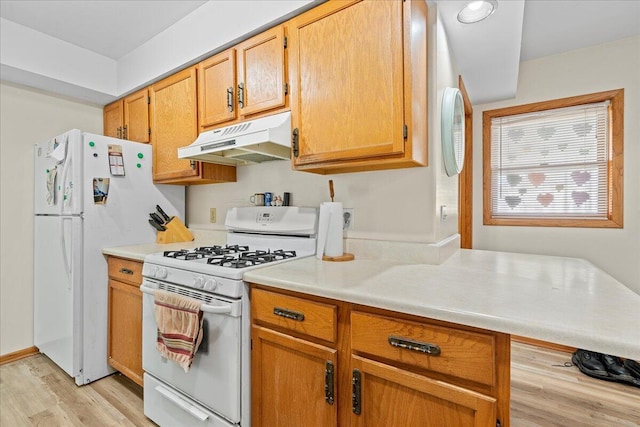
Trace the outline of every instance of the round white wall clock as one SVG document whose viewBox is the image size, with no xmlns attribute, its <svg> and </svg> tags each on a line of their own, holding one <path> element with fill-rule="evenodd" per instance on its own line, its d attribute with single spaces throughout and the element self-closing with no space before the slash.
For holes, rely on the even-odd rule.
<svg viewBox="0 0 640 427">
<path fill-rule="evenodd" d="M 462 170 L 464 164 L 465 146 L 465 119 L 464 106 L 461 92 L 456 88 L 448 88 L 444 90 L 441 109 L 441 137 L 443 157 L 446 172 L 448 176 L 454 176 Z"/>
</svg>

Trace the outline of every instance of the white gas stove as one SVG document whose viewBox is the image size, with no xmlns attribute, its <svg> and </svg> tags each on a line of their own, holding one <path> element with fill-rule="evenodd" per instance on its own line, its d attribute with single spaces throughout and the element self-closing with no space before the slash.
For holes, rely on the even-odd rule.
<svg viewBox="0 0 640 427">
<path fill-rule="evenodd" d="M 318 216 L 316 208 L 282 207 L 245 207 L 229 209 L 226 217 L 227 245 L 199 247 L 153 254 L 145 257 L 143 268 L 143 334 L 144 414 L 161 426 L 250 426 L 250 333 L 248 288 L 242 277 L 245 271 L 315 255 Z M 202 301 L 204 339 L 196 354 L 190 371 L 186 373 L 177 365 L 162 358 L 155 348 L 157 329 L 153 310 L 155 289 L 162 289 Z"/>
</svg>

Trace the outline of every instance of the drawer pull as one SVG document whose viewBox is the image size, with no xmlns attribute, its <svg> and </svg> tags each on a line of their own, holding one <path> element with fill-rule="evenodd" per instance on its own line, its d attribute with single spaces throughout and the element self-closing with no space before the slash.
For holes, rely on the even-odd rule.
<svg viewBox="0 0 640 427">
<path fill-rule="evenodd" d="M 290 310 L 277 307 L 274 307 L 273 312 L 274 315 L 280 316 L 285 318 L 294 320 L 299 321 L 303 321 L 305 317 L 303 313 L 292 311 Z"/>
<path fill-rule="evenodd" d="M 396 347 L 409 350 L 416 351 L 427 354 L 431 355 L 436 356 L 440 355 L 441 351 L 440 347 L 438 345 L 426 343 L 421 342 L 403 338 L 394 336 L 389 336 L 388 341 L 390 345 Z"/>
<path fill-rule="evenodd" d="M 333 362 L 327 361 L 325 371 L 325 400 L 328 404 L 333 405 L 334 403 L 334 367 Z"/>
<path fill-rule="evenodd" d="M 133 270 L 129 269 L 122 267 L 124 268 L 120 268 L 119 272 L 123 274 L 132 275 L 134 274 Z"/>
<path fill-rule="evenodd" d="M 357 415 L 361 415 L 361 372 L 355 368 L 352 372 L 352 412 Z"/>
</svg>

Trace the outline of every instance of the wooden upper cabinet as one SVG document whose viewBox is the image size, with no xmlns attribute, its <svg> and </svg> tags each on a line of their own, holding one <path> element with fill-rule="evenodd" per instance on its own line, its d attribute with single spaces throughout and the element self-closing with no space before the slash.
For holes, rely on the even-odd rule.
<svg viewBox="0 0 640 427">
<path fill-rule="evenodd" d="M 198 66 L 198 107 L 200 130 L 229 121 L 235 120 L 237 116 L 236 81 L 236 58 L 235 49 L 231 48 L 203 61 Z"/>
<path fill-rule="evenodd" d="M 247 116 L 286 106 L 285 83 L 285 64 L 284 27 L 280 25 L 257 35 L 243 42 L 236 46 L 238 68 L 237 85 L 237 99 L 239 106 L 239 115 Z"/>
<path fill-rule="evenodd" d="M 405 2 L 381 0 L 327 2 L 293 19 L 288 26 L 290 38 L 288 52 L 291 87 L 291 99 L 292 125 L 298 141 L 294 149 L 293 165 L 295 169 L 323 173 L 395 168 L 426 165 L 427 148 L 426 73 L 426 5 L 422 2 Z"/>
<path fill-rule="evenodd" d="M 153 173 L 154 181 L 159 183 L 186 184 L 199 184 L 221 182 L 236 182 L 236 171 L 235 166 L 230 166 L 205 163 L 178 158 L 178 148 L 188 145 L 194 142 L 198 134 L 197 111 L 197 98 L 196 65 L 170 76 L 150 86 L 150 107 L 151 141 L 153 148 Z"/>
<path fill-rule="evenodd" d="M 149 93 L 147 87 L 104 107 L 103 114 L 103 119 L 104 135 L 117 138 L 145 143 L 149 143 Z"/>
<path fill-rule="evenodd" d="M 123 100 L 118 100 L 104 107 L 103 112 L 103 135 L 116 138 L 122 138 L 123 114 Z"/>
<path fill-rule="evenodd" d="M 191 144 L 195 140 L 198 134 L 197 118 L 196 69 L 192 66 L 152 85 L 150 89 L 151 104 L 151 128 L 152 132 L 151 141 L 153 145 L 153 172 L 155 181 L 171 180 L 198 177 L 198 163 L 177 158 L 177 148 Z"/>
<path fill-rule="evenodd" d="M 149 122 L 149 92 L 147 87 L 124 98 L 123 103 L 124 107 L 123 134 L 123 138 L 128 140 L 145 143 L 150 142 L 149 133 L 150 129 Z"/>
<path fill-rule="evenodd" d="M 206 131 L 214 127 L 246 119 L 274 113 L 278 110 L 288 107 L 288 99 L 285 93 L 286 72 L 285 67 L 284 27 L 280 25 L 257 35 L 231 48 L 201 62 L 198 66 L 198 107 L 200 131 Z"/>
</svg>

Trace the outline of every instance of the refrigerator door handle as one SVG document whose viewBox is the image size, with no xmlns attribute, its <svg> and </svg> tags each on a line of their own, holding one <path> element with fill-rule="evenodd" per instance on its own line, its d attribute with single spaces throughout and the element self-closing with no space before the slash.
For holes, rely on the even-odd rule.
<svg viewBox="0 0 640 427">
<path fill-rule="evenodd" d="M 63 214 L 68 213 L 64 210 L 71 205 L 72 190 L 73 182 L 68 180 L 69 172 L 72 168 L 72 157 L 68 154 L 63 164 L 62 177 L 58 191 L 59 191 L 60 209 L 60 214 L 65 215 Z"/>
<path fill-rule="evenodd" d="M 71 262 L 70 258 L 67 253 L 67 241 L 65 233 L 65 220 L 70 222 L 73 218 L 65 217 L 61 217 L 60 220 L 61 229 L 60 238 L 61 249 L 63 258 L 65 272 L 66 272 L 69 278 L 68 285 L 68 289 L 71 290 L 72 282 L 71 278 L 72 278 L 72 270 Z"/>
</svg>

